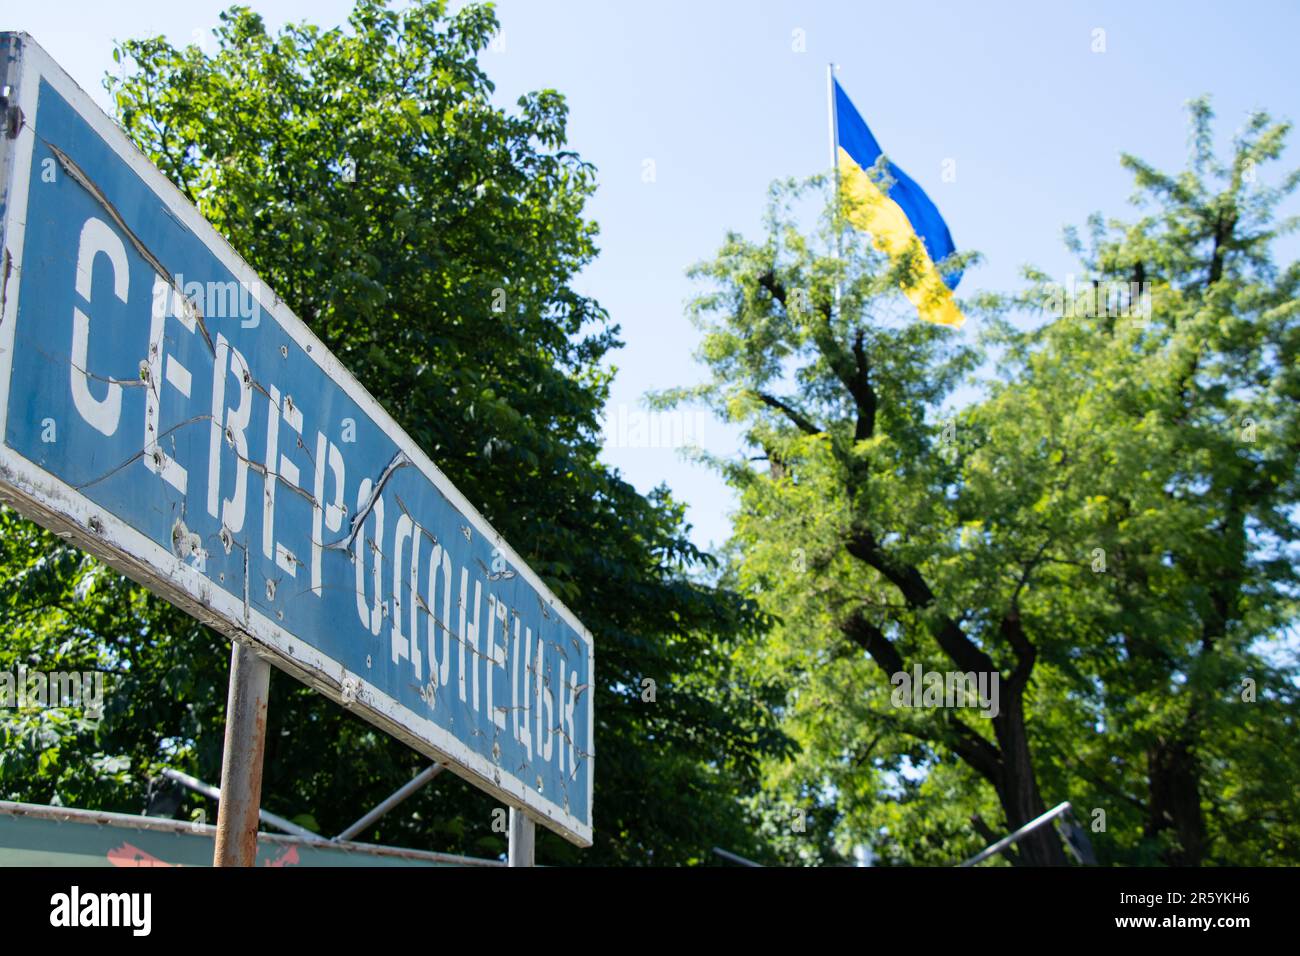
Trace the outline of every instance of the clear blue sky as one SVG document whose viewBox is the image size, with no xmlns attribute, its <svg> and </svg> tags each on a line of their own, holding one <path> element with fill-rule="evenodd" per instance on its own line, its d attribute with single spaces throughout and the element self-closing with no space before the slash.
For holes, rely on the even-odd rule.
<svg viewBox="0 0 1300 956">
<path fill-rule="evenodd" d="M 555 87 L 569 99 L 571 145 L 598 167 L 600 187 L 589 213 L 602 225 L 601 256 L 582 276 L 581 288 L 600 299 L 624 330 L 610 413 L 630 424 L 645 391 L 698 381 L 703 373 L 692 357 L 698 337 L 682 313 L 692 289 L 683 270 L 715 249 L 726 230 L 757 231 L 768 184 L 775 178 L 819 172 L 828 165 L 825 66 L 832 59 L 846 88 L 890 156 L 927 190 L 942 211 L 960 248 L 981 251 L 985 264 L 967 271 L 959 292 L 1015 288 L 1020 267 L 1029 261 L 1061 274 L 1072 266 L 1060 243 L 1061 226 L 1081 223 L 1092 210 L 1124 216 L 1131 185 L 1116 161 L 1125 150 L 1167 167 L 1180 167 L 1186 155 L 1185 100 L 1211 93 L 1226 138 L 1254 107 L 1294 120 L 1300 118 L 1300 79 L 1294 45 L 1300 33 L 1300 4 L 1286 2 L 1036 3 L 795 3 L 707 0 L 656 3 L 506 0 L 497 4 L 504 42 L 483 57 L 504 106 L 529 89 Z M 8 4 L 0 28 L 27 30 L 100 102 L 113 39 L 162 33 L 178 43 L 201 41 L 227 3 L 192 0 L 169 4 L 140 0 L 83 2 Z M 606 457 L 643 491 L 663 480 L 687 503 L 699 544 L 724 540 L 733 499 L 717 477 L 670 448 L 606 447 Z M 330 27 L 347 18 L 347 0 L 250 0 L 272 26 L 302 18 Z M 711 422 L 694 437 L 717 454 L 739 451 L 735 435 Z M 941 181 L 943 160 L 956 160 L 956 182 Z M 646 159 L 654 161 L 655 182 L 643 181 Z M 1292 145 L 1289 164 L 1300 165 L 1300 145 Z M 1101 29 L 1106 51 L 1092 52 Z"/>
</svg>

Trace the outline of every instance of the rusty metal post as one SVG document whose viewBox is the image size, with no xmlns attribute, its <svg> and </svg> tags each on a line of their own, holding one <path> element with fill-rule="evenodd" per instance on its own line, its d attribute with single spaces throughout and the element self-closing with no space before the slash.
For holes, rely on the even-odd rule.
<svg viewBox="0 0 1300 956">
<path fill-rule="evenodd" d="M 251 866 L 255 864 L 270 674 L 270 664 L 258 656 L 248 645 L 234 640 L 232 647 L 230 675 L 214 859 L 213 866 Z"/>
<path fill-rule="evenodd" d="M 520 811 L 512 807 L 509 812 L 508 867 L 530 867 L 535 865 L 535 823 Z"/>
</svg>

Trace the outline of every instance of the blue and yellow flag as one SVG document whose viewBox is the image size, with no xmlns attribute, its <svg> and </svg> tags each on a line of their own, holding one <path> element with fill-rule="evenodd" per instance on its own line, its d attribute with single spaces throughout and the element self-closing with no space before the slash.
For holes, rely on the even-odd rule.
<svg viewBox="0 0 1300 956">
<path fill-rule="evenodd" d="M 942 275 L 936 265 L 956 249 L 943 218 L 921 188 L 891 161 L 884 166 L 893 181 L 887 192 L 885 185 L 875 182 L 867 173 L 883 154 L 879 144 L 837 80 L 833 80 L 837 163 L 841 186 L 850 201 L 849 222 L 870 234 L 875 247 L 892 258 L 899 258 L 919 239 L 922 248 L 916 250 L 920 276 L 910 285 L 903 285 L 904 294 L 916 307 L 923 320 L 959 329 L 965 321 L 951 294 L 961 277 L 960 271 Z"/>
</svg>

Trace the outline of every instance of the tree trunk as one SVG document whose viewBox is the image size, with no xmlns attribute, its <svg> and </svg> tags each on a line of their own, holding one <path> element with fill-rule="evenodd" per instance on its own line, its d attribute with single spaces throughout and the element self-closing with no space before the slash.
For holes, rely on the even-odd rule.
<svg viewBox="0 0 1300 956">
<path fill-rule="evenodd" d="M 1023 712 L 1023 688 L 1014 686 L 1012 681 L 1006 681 L 1001 710 L 993 720 L 1001 756 L 1000 777 L 995 786 L 1009 829 L 1014 831 L 1046 811 L 1037 783 L 1025 728 Z M 1017 841 L 1020 866 L 1065 866 L 1068 861 L 1054 825 L 1049 822 Z"/>
<path fill-rule="evenodd" d="M 1160 740 L 1147 751 L 1149 786 L 1148 819 L 1144 834 L 1153 839 L 1171 831 L 1178 844 L 1161 853 L 1162 861 L 1170 866 L 1199 866 L 1204 859 L 1206 834 L 1199 793 L 1199 766 L 1189 742 L 1181 738 L 1170 741 Z"/>
</svg>

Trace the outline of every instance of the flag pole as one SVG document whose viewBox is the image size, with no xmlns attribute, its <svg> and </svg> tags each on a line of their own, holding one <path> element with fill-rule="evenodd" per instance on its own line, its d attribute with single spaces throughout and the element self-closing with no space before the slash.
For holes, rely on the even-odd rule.
<svg viewBox="0 0 1300 956">
<path fill-rule="evenodd" d="M 827 66 L 828 125 L 830 158 L 831 168 L 834 174 L 834 178 L 837 194 L 839 185 L 836 110 L 834 92 L 834 63 L 830 62 Z"/>
<path fill-rule="evenodd" d="M 828 121 L 829 129 L 829 144 L 831 167 L 833 179 L 833 227 L 835 231 L 835 251 L 837 266 L 842 258 L 842 224 L 840 220 L 840 178 L 838 166 L 838 143 L 837 114 L 834 90 L 834 77 L 835 63 L 829 62 L 827 68 Z M 834 282 L 833 303 L 836 315 L 839 311 L 841 285 L 838 273 Z"/>
</svg>

